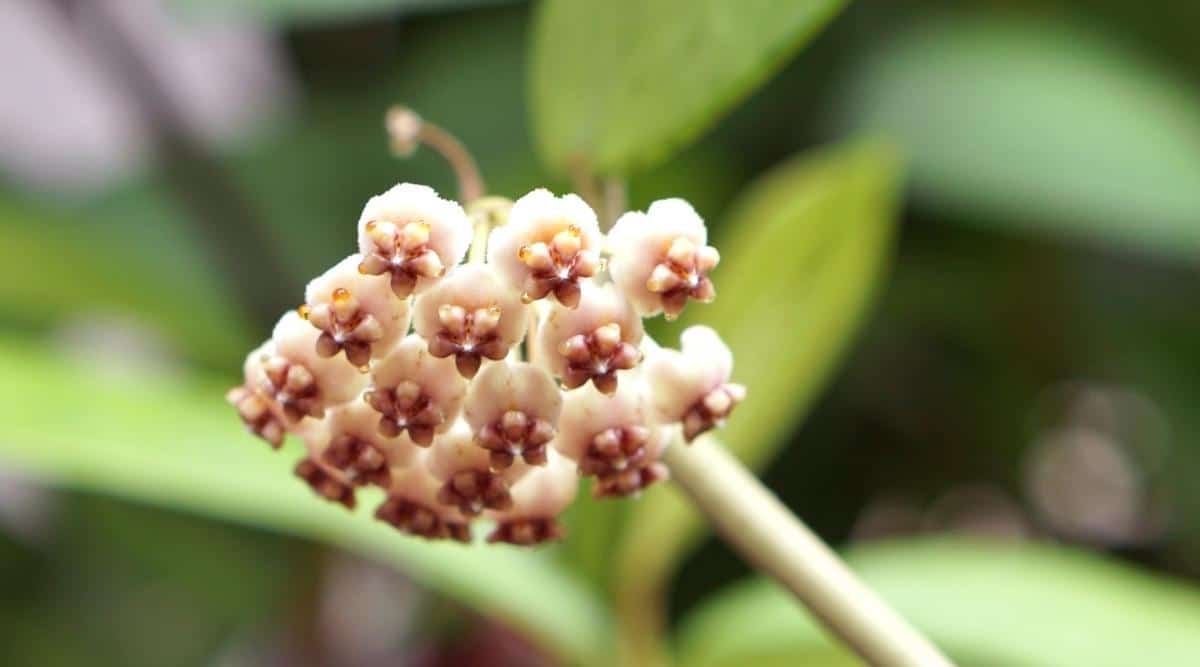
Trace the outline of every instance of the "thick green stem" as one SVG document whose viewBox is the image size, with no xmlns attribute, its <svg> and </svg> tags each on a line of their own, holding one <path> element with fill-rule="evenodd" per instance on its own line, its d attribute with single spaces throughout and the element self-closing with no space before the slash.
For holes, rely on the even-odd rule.
<svg viewBox="0 0 1200 667">
<path fill-rule="evenodd" d="M 689 446 L 673 444 L 662 457 L 671 471 L 672 478 L 710 520 L 726 541 L 754 567 L 789 590 L 833 633 L 868 663 L 879 667 L 945 667 L 952 664 L 936 647 L 909 625 L 859 579 L 840 558 L 730 453 L 713 439 L 701 437 Z"/>
</svg>

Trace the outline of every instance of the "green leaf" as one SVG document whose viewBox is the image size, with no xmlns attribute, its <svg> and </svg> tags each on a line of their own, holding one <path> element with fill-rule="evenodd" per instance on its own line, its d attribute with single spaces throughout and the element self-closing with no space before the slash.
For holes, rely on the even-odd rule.
<svg viewBox="0 0 1200 667">
<path fill-rule="evenodd" d="M 710 306 L 689 306 L 683 323 L 706 323 L 717 329 L 735 353 L 734 379 L 747 385 L 750 394 L 719 435 L 733 453 L 754 469 L 764 465 L 803 417 L 842 357 L 867 307 L 890 248 L 896 210 L 899 166 L 894 152 L 887 145 L 864 143 L 795 158 L 763 176 L 737 203 L 726 228 L 731 236 L 718 242 L 723 259 L 714 276 L 719 298 Z M 701 534 L 701 518 L 674 488 L 664 485 L 649 491 L 629 521 L 617 563 L 619 581 L 639 595 L 651 595 L 664 584 L 676 564 Z"/>
<path fill-rule="evenodd" d="M 253 341 L 243 321 L 227 300 L 222 299 L 216 281 L 205 275 L 206 268 L 194 250 L 186 229 L 167 213 L 161 213 L 157 230 L 150 222 L 137 228 L 115 221 L 106 206 L 94 206 L 86 217 L 65 212 L 53 212 L 0 195 L 0 311 L 8 319 L 39 327 L 52 326 L 69 317 L 124 316 L 155 330 L 192 358 L 225 365 L 241 356 Z M 151 196 L 137 200 L 147 218 L 156 214 L 147 211 L 162 203 Z"/>
<path fill-rule="evenodd" d="M 318 499 L 290 472 L 302 449 L 293 443 L 278 453 L 244 433 L 224 400 L 221 386 L 174 377 L 120 376 L 96 371 L 0 338 L 0 377 L 21 380 L 0 383 L 0 460 L 58 484 L 176 508 L 329 542 L 393 564 L 418 580 L 511 624 L 569 662 L 583 662 L 608 650 L 610 620 L 604 609 L 573 577 L 554 565 L 552 553 L 504 547 L 431 543 L 402 535 L 367 516 L 380 497 L 365 496 L 356 515 Z"/>
<path fill-rule="evenodd" d="M 603 173 L 623 173 L 658 162 L 691 141 L 778 69 L 841 9 L 846 0 L 751 0 L 736 3 L 717 0 L 610 0 L 603 2 L 548 0 L 539 7 L 532 44 L 531 107 L 542 155 L 557 168 L 568 168 L 583 162 Z"/>
<path fill-rule="evenodd" d="M 173 5 L 186 15 L 206 15 L 227 16 L 231 14 L 244 15 L 274 23 L 311 23 L 333 20 L 352 20 L 375 14 L 431 12 L 442 11 L 477 5 L 493 5 L 509 2 L 513 0 L 171 0 Z"/>
<path fill-rule="evenodd" d="M 849 553 L 848 561 L 873 589 L 961 664 L 1053 667 L 1193 664 L 1200 653 L 1200 592 L 1184 583 L 1148 574 L 1099 556 L 1048 545 L 989 543 L 947 537 L 858 547 Z M 681 663 L 693 667 L 800 664 L 815 666 L 860 664 L 839 647 L 834 647 L 794 598 L 765 580 L 754 580 L 723 591 L 683 621 L 679 636 Z"/>
<path fill-rule="evenodd" d="M 1187 82 L 1096 33 L 1043 16 L 1020 19 L 986 15 L 969 18 L 933 18 L 918 22 L 875 50 L 855 73 L 835 106 L 845 114 L 839 122 L 849 130 L 881 132 L 898 141 L 910 157 L 916 201 L 965 222 L 1064 237 L 1094 239 L 1188 257 L 1200 253 L 1200 99 Z"/>
</svg>

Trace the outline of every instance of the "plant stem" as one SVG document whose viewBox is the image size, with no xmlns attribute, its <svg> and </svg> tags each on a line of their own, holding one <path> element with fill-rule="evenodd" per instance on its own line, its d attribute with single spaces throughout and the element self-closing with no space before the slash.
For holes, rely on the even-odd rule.
<svg viewBox="0 0 1200 667">
<path fill-rule="evenodd" d="M 841 559 L 730 453 L 712 438 L 701 437 L 687 447 L 676 444 L 668 448 L 663 457 L 675 481 L 710 520 L 728 543 L 756 568 L 786 587 L 829 629 L 865 661 L 878 667 L 944 667 L 952 664 L 939 650 L 895 613 L 850 570 Z"/>
<path fill-rule="evenodd" d="M 603 194 L 601 185 L 588 162 L 582 158 L 576 158 L 567 167 L 573 188 L 577 194 L 585 200 L 591 208 L 599 214 L 603 215 Z"/>
<path fill-rule="evenodd" d="M 504 197 L 490 196 L 470 201 L 466 207 L 468 215 L 474 227 L 474 234 L 468 257 L 468 263 L 483 263 L 486 259 L 487 244 L 492 230 L 507 223 L 508 214 L 512 206 L 512 201 Z"/>
<path fill-rule="evenodd" d="M 601 225 L 604 231 L 610 230 L 620 216 L 626 211 L 628 204 L 627 182 L 623 179 L 618 177 L 607 177 L 602 180 L 601 189 L 603 207 Z"/>
<path fill-rule="evenodd" d="M 439 153 L 451 167 L 458 181 L 460 202 L 466 205 L 482 198 L 487 189 L 474 157 L 462 142 L 448 131 L 435 124 L 424 119 L 406 107 L 398 106 L 389 109 L 386 118 L 386 126 L 396 152 L 407 156 L 419 144 L 424 144 Z"/>
</svg>

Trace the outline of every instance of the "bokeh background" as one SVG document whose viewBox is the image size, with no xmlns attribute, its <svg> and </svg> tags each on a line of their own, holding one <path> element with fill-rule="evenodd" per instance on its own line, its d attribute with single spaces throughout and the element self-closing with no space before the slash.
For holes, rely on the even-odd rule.
<svg viewBox="0 0 1200 667">
<path fill-rule="evenodd" d="M 1050 541 L 1101 552 L 1189 586 L 1200 574 L 1200 132 L 1200 5 L 1169 0 L 1025 0 L 961 2 L 858 0 L 767 84 L 675 158 L 629 179 L 631 205 L 675 195 L 690 198 L 720 237 L 731 201 L 755 177 L 793 154 L 862 132 L 887 135 L 908 164 L 903 211 L 892 260 L 849 352 L 763 478 L 823 536 L 839 547 L 897 536 L 962 533 L 1006 541 Z M 526 68 L 532 7 L 522 2 L 437 1 L 15 0 L 0 4 L 0 332 L 6 423 L 20 425 L 28 412 L 59 414 L 70 433 L 72 405 L 21 405 L 26 388 L 48 382 L 38 358 L 119 383 L 236 382 L 243 354 L 299 296 L 303 282 L 350 251 L 351 230 L 364 199 L 403 179 L 454 191 L 450 170 L 427 150 L 404 162 L 389 155 L 381 123 L 384 109 L 401 100 L 455 133 L 476 153 L 493 192 L 516 196 L 538 185 L 570 187 L 539 160 L 529 123 Z M 409 579 L 405 573 L 312 541 L 89 491 L 65 489 L 6 461 L 0 446 L 0 662 L 10 665 L 391 665 L 552 664 L 521 633 Z M 746 575 L 747 567 L 712 537 L 686 561 L 670 589 L 670 617 L 678 619 L 716 589 Z M 87 451 L 92 431 L 78 429 L 79 452 Z M 142 474 L 135 458 L 127 462 L 132 486 Z M 242 437 L 230 411 L 229 438 Z"/>
</svg>

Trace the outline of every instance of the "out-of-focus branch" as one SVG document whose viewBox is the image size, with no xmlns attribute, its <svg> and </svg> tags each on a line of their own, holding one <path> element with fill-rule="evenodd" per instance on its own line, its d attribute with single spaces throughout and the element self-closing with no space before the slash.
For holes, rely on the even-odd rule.
<svg viewBox="0 0 1200 667">
<path fill-rule="evenodd" d="M 52 0 L 81 39 L 90 39 L 110 70 L 127 89 L 150 132 L 165 183 L 205 241 L 213 261 L 227 277 L 232 296 L 248 322 L 264 329 L 269 328 L 288 301 L 290 280 L 277 243 L 270 235 L 250 201 L 221 164 L 194 135 L 182 110 L 158 79 L 158 75 L 142 53 L 131 41 L 119 19 L 112 15 L 111 3 L 86 0 Z"/>
</svg>

